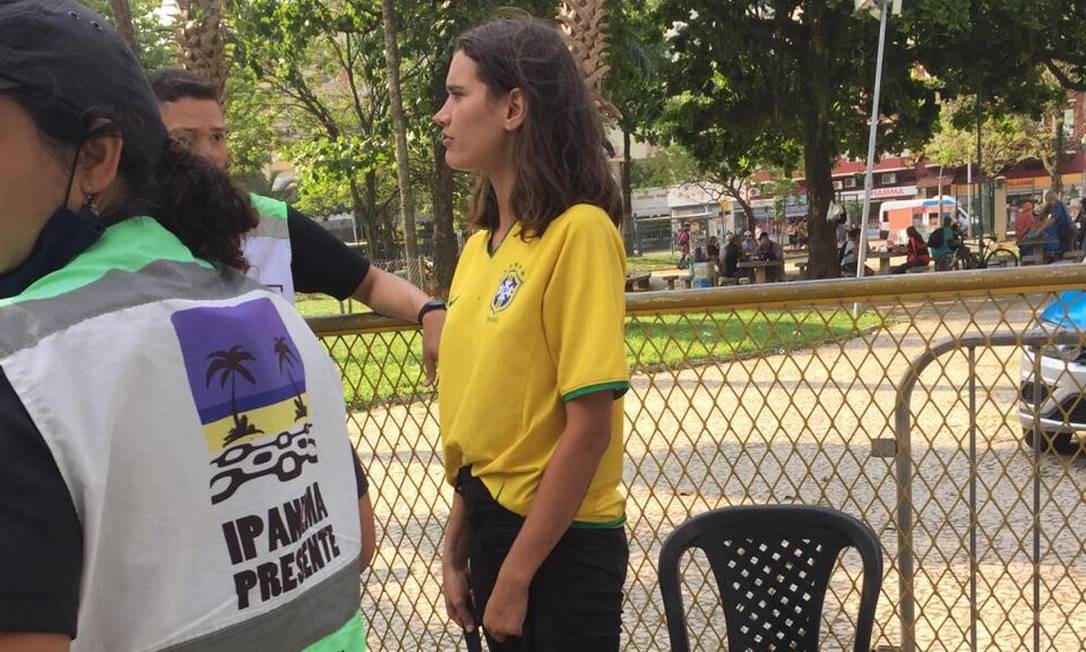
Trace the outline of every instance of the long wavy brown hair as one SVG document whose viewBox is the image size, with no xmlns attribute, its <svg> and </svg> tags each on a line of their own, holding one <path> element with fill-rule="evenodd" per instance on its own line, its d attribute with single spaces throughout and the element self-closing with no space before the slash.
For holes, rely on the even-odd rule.
<svg viewBox="0 0 1086 652">
<path fill-rule="evenodd" d="M 514 89 L 521 89 L 527 108 L 525 119 L 514 136 L 515 181 L 511 206 L 520 224 L 522 238 L 540 237 L 554 220 L 576 203 L 594 204 L 606 211 L 616 226 L 621 224 L 623 209 L 621 194 L 608 162 L 601 118 L 576 62 L 560 32 L 542 21 L 528 18 L 503 18 L 479 25 L 458 37 L 455 48 L 475 62 L 478 76 L 493 97 L 503 97 Z M 476 228 L 496 229 L 500 221 L 496 192 L 487 177 L 481 177 L 476 186 L 469 223 Z"/>
</svg>

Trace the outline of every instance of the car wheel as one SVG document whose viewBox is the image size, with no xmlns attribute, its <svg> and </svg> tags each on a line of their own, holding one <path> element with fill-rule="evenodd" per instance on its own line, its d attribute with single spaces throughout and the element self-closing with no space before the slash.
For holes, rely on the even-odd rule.
<svg viewBox="0 0 1086 652">
<path fill-rule="evenodd" d="M 1048 453 L 1052 452 L 1065 455 L 1072 455 L 1081 450 L 1084 446 L 1074 434 L 1065 432 L 1051 433 L 1045 432 L 1041 442 L 1041 453 Z M 1034 431 L 1030 430 L 1025 430 L 1023 440 L 1027 448 L 1032 450 L 1034 446 Z"/>
</svg>

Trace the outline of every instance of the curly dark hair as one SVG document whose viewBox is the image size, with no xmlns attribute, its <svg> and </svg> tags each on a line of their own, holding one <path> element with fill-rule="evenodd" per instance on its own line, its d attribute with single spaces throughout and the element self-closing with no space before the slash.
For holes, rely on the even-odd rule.
<svg viewBox="0 0 1086 652">
<path fill-rule="evenodd" d="M 247 195 L 236 190 L 224 172 L 167 140 L 163 151 L 155 166 L 136 148 L 123 147 L 118 172 L 127 184 L 129 195 L 126 205 L 101 216 L 104 225 L 111 225 L 137 215 L 149 215 L 174 234 L 198 257 L 245 271 L 248 266 L 241 249 L 241 236 L 259 223 Z M 42 137 L 57 153 L 58 158 L 70 167 L 80 144 L 104 135 L 124 137 L 111 123 L 111 116 L 93 107 L 81 112 L 54 97 L 34 90 L 18 88 L 1 93 L 23 108 L 32 118 Z M 90 128 L 104 119 L 105 125 Z"/>
<path fill-rule="evenodd" d="M 516 175 L 512 204 L 525 238 L 541 236 L 552 221 L 573 205 L 579 203 L 593 204 L 605 210 L 616 225 L 622 224 L 623 208 L 621 193 L 608 162 L 601 118 L 577 64 L 558 30 L 542 21 L 526 18 L 505 18 L 491 21 L 473 28 L 458 38 L 454 48 L 475 62 L 478 76 L 493 97 L 501 97 L 518 88 L 524 94 L 528 114 L 514 137 L 514 163 Z M 488 179 L 481 178 L 477 186 L 469 221 L 474 227 L 494 229 L 498 227 L 498 208 L 495 190 Z"/>
</svg>

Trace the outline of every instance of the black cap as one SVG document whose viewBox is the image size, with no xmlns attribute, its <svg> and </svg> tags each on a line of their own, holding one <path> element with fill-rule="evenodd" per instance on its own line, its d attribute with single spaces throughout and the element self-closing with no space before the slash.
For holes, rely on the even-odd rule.
<svg viewBox="0 0 1086 652">
<path fill-rule="evenodd" d="M 126 147 L 139 151 L 152 166 L 156 165 L 166 145 L 168 136 L 159 114 L 158 104 L 134 55 L 106 20 L 94 12 L 71 0 L 0 0 L 0 90 L 26 88 L 55 98 L 81 113 L 90 109 L 97 115 L 109 118 L 121 131 Z"/>
</svg>

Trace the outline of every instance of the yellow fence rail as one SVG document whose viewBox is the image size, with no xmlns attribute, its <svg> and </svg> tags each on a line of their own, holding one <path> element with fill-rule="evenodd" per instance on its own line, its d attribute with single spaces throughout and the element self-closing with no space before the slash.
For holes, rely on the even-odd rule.
<svg viewBox="0 0 1086 652">
<path fill-rule="evenodd" d="M 1086 300 L 1065 291 L 1086 287 L 1086 265 L 1053 265 L 1044 267 L 628 294 L 627 351 L 633 379 L 625 401 L 627 450 L 625 474 L 631 552 L 624 619 L 624 645 L 627 650 L 667 650 L 667 632 L 656 577 L 656 559 L 665 536 L 692 515 L 726 505 L 773 503 L 818 504 L 849 512 L 872 527 L 882 542 L 886 563 L 872 644 L 886 650 L 1086 650 L 1086 457 L 1077 428 L 1086 429 L 1086 355 L 1080 345 L 1086 325 Z M 355 446 L 370 476 L 378 527 L 378 555 L 364 579 L 363 611 L 370 622 L 369 644 L 375 650 L 464 650 L 459 631 L 448 625 L 440 593 L 440 546 L 451 490 L 443 484 L 435 397 L 421 384 L 419 335 L 413 326 L 371 314 L 311 319 L 343 374 Z M 687 615 L 696 650 L 728 649 L 717 589 L 703 559 L 691 554 L 684 569 Z M 823 650 L 850 649 L 860 582 L 858 554 L 845 553 L 834 574 L 823 613 Z M 508 369 L 510 383 L 518 382 L 517 369 Z"/>
</svg>

